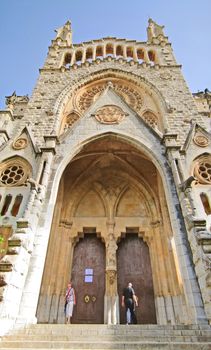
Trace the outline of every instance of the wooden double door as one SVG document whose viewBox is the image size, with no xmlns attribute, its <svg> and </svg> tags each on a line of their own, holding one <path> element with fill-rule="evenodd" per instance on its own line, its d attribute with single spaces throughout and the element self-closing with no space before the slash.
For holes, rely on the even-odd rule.
<svg viewBox="0 0 211 350">
<path fill-rule="evenodd" d="M 102 241 L 93 234 L 87 234 L 77 243 L 74 250 L 72 274 L 72 282 L 75 289 L 76 297 L 76 305 L 73 314 L 73 323 L 95 323 L 97 324 L 104 323 L 104 306 L 105 284 L 105 247 Z"/>
<path fill-rule="evenodd" d="M 74 309 L 73 318 L 73 323 L 92 323 L 97 324 L 104 323 L 104 306 L 105 284 L 105 272 L 106 268 L 105 261 L 105 247 L 102 241 L 93 234 L 86 234 L 75 246 L 73 258 L 72 281 L 76 294 L 77 303 Z M 122 289 L 131 281 L 139 300 L 139 305 L 136 311 L 138 323 L 156 323 L 151 267 L 148 246 L 136 235 L 129 234 L 119 242 L 117 253 L 117 280 L 119 298 L 121 302 Z M 125 311 L 120 302 L 120 323 L 125 323 Z"/>
</svg>

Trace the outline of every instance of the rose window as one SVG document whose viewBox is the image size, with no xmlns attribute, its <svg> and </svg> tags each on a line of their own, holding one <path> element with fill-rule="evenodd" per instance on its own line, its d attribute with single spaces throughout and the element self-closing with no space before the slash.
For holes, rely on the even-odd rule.
<svg viewBox="0 0 211 350">
<path fill-rule="evenodd" d="M 11 160 L 4 163 L 0 166 L 0 185 L 3 186 L 17 186 L 25 184 L 30 172 L 28 164 L 23 164 L 26 162 L 18 161 L 13 161 Z"/>
<path fill-rule="evenodd" d="M 206 184 L 210 184 L 211 182 L 211 156 L 207 157 L 205 157 L 197 163 L 194 169 L 194 174 L 197 178 L 199 182 L 199 183 Z"/>
</svg>

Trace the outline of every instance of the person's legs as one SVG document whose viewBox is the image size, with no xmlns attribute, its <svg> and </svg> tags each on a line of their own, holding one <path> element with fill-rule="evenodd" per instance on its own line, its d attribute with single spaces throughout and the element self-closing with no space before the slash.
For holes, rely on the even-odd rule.
<svg viewBox="0 0 211 350">
<path fill-rule="evenodd" d="M 71 320 L 73 312 L 74 303 L 72 301 L 68 304 L 70 304 L 69 307 L 69 323 L 71 323 Z"/>
<path fill-rule="evenodd" d="M 131 324 L 132 323 L 132 319 L 131 317 L 132 315 L 131 310 L 133 307 L 133 303 L 131 299 L 129 299 L 125 301 L 127 302 L 125 304 L 126 310 L 126 320 L 127 324 Z"/>
<path fill-rule="evenodd" d="M 130 308 L 128 307 L 126 307 L 126 323 L 129 324 L 131 323 L 131 315 Z"/>
</svg>

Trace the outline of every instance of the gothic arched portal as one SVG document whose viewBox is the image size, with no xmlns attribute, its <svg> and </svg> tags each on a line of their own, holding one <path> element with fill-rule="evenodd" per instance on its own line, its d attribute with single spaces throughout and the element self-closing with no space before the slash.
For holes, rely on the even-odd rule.
<svg viewBox="0 0 211 350">
<path fill-rule="evenodd" d="M 146 297 L 148 287 L 150 291 L 151 311 L 146 308 L 145 313 L 151 313 L 151 317 L 140 317 L 140 323 L 168 322 L 167 318 L 163 322 L 163 310 L 159 305 L 166 300 L 172 307 L 171 314 L 172 322 L 179 318 L 179 309 L 172 305 L 178 305 L 182 303 L 183 293 L 173 241 L 174 241 L 161 176 L 152 161 L 143 153 L 128 143 L 113 135 L 106 135 L 85 145 L 81 151 L 75 156 L 66 168 L 61 178 L 54 215 L 37 311 L 38 322 L 53 323 L 64 323 L 64 294 L 67 283 L 70 278 L 74 279 L 78 269 L 75 257 L 77 247 L 75 243 L 80 237 L 93 232 L 100 236 L 105 246 L 105 266 L 99 266 L 105 288 L 101 287 L 104 294 L 104 318 L 97 322 L 112 323 L 120 323 L 119 297 L 120 291 L 117 287 L 117 280 L 120 268 L 117 263 L 117 253 L 118 245 L 123 233 L 136 232 L 139 237 L 138 246 L 141 241 L 146 245 L 148 258 L 144 259 L 137 253 L 136 264 L 142 267 L 136 277 L 138 286 L 144 277 L 142 296 Z M 74 314 L 75 322 L 79 322 L 83 319 L 83 315 Z M 80 247 L 84 246 L 84 254 L 86 254 L 85 242 Z M 80 311 L 75 307 L 75 313 Z M 144 270 L 149 271 L 143 275 Z M 100 261 L 104 264 L 103 257 Z M 76 295 L 80 293 L 76 289 Z M 79 304 L 84 300 L 78 300 Z"/>
</svg>

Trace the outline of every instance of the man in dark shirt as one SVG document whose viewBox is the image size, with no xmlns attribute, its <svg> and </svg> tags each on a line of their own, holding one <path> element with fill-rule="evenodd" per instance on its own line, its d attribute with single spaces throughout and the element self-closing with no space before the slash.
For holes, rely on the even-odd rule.
<svg viewBox="0 0 211 350">
<path fill-rule="evenodd" d="M 126 324 L 132 324 L 134 319 L 134 305 L 138 306 L 138 304 L 136 296 L 134 290 L 132 286 L 132 283 L 128 283 L 128 285 L 125 289 L 124 287 L 122 298 L 122 306 L 125 307 L 126 313 Z"/>
</svg>

